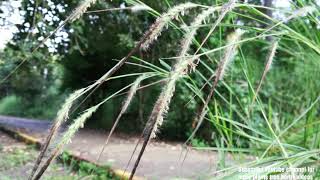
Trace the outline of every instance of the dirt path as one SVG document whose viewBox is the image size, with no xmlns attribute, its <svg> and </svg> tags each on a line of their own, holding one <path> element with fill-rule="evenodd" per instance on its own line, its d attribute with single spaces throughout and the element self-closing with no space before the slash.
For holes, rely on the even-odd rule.
<svg viewBox="0 0 320 180">
<path fill-rule="evenodd" d="M 179 161 L 182 148 L 181 144 L 175 143 L 156 142 L 152 141 L 148 146 L 139 166 L 136 175 L 144 177 L 148 179 L 173 179 L 179 177 L 185 179 L 208 179 L 209 174 L 217 169 L 218 160 L 218 156 L 216 152 L 210 152 L 190 150 L 186 159 L 182 167 Z M 106 133 L 100 131 L 84 129 L 78 132 L 71 144 L 67 145 L 67 150 L 90 161 L 95 162 L 101 149 L 106 136 Z M 106 165 L 110 165 L 115 168 L 124 170 L 127 164 L 131 154 L 137 141 L 135 137 L 126 138 L 115 136 L 111 140 L 104 153 L 99 164 Z M 23 130 L 33 136 L 37 136 L 39 138 L 44 138 L 47 131 L 51 123 L 45 121 L 31 120 L 19 118 L 13 118 L 4 116 L 0 116 L 0 125 L 15 128 L 23 128 Z M 227 164 L 234 163 L 234 162 L 229 154 L 226 158 Z M 133 163 L 131 163 L 129 170 L 131 169 Z"/>
<path fill-rule="evenodd" d="M 30 170 L 33 165 L 33 161 L 36 156 L 38 152 L 32 147 L 26 145 L 10 137 L 6 134 L 0 131 L 0 180 L 23 180 L 27 179 L 26 177 L 30 174 Z M 43 179 L 48 180 L 74 180 L 78 177 L 70 171 L 67 167 L 60 164 L 54 162 L 50 167 L 46 173 L 44 174 Z"/>
</svg>

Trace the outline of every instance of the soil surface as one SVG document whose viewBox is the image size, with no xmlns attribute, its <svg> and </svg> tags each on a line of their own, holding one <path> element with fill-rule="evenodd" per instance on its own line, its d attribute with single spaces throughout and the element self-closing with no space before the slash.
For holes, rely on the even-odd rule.
<svg viewBox="0 0 320 180">
<path fill-rule="evenodd" d="M 144 177 L 148 179 L 159 179 L 163 180 L 168 179 L 209 179 L 211 174 L 217 170 L 219 159 L 218 152 L 206 151 L 189 150 L 187 155 L 183 164 L 181 163 L 186 151 L 182 147 L 181 143 L 174 143 L 151 141 L 147 147 L 136 173 L 137 176 Z M 101 150 L 108 133 L 101 131 L 86 129 L 82 129 L 76 135 L 71 142 L 66 148 L 68 151 L 83 158 L 97 163 L 97 157 Z M 98 164 L 107 165 L 111 165 L 112 168 L 125 170 L 132 153 L 138 140 L 138 137 L 125 137 L 117 135 L 114 135 L 105 150 Z M 0 125 L 13 128 L 18 128 L 28 134 L 43 140 L 46 136 L 50 123 L 49 121 L 33 120 L 3 116 L 0 116 Z M 235 165 L 236 161 L 233 160 L 233 156 L 229 155 L 225 155 L 224 159 L 226 164 L 231 164 Z M 135 155 L 127 171 L 130 171 L 137 155 Z M 239 160 L 237 156 L 237 163 Z"/>
<path fill-rule="evenodd" d="M 0 180 L 26 180 L 28 176 L 33 165 L 34 159 L 39 152 L 33 147 L 28 146 L 25 144 L 17 141 L 6 134 L 0 131 Z M 74 180 L 78 177 L 70 170 L 65 166 L 59 163 L 54 162 L 50 167 L 45 173 L 42 179 L 47 180 Z"/>
</svg>

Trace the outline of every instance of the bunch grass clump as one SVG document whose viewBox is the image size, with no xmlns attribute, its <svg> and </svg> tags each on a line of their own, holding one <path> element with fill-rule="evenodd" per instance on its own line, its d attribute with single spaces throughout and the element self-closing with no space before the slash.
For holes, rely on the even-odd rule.
<svg viewBox="0 0 320 180">
<path fill-rule="evenodd" d="M 217 49 L 207 51 L 202 54 L 198 54 L 199 51 L 229 12 L 233 10 L 236 6 L 236 0 L 228 0 L 230 1 L 222 6 L 209 7 L 196 16 L 180 43 L 178 58 L 174 63 L 167 79 L 165 79 L 161 92 L 154 105 L 142 134 L 143 144 L 131 174 L 130 179 L 132 179 L 141 158 L 150 139 L 155 138 L 161 127 L 168 111 L 175 92 L 177 82 L 195 69 L 195 62 L 204 54 L 208 55 L 211 52 L 217 51 Z M 193 3 L 185 3 L 173 7 L 157 18 L 133 49 L 112 68 L 98 80 L 86 88 L 77 91 L 69 97 L 57 115 L 56 121 L 52 127 L 48 137 L 30 177 L 32 179 L 39 179 L 55 157 L 60 153 L 65 144 L 69 143 L 74 135 L 92 115 L 104 101 L 90 108 L 75 119 L 53 151 L 38 172 L 34 178 L 33 177 L 34 173 L 38 171 L 38 167 L 51 140 L 57 132 L 62 123 L 68 118 L 70 110 L 76 99 L 77 99 L 85 93 L 92 89 L 91 92 L 84 100 L 94 92 L 100 85 L 106 81 L 135 53 L 140 49 L 145 50 L 160 36 L 162 31 L 168 26 L 181 14 L 182 15 L 188 10 L 200 6 Z M 211 77 L 214 78 L 210 91 L 203 104 L 199 109 L 197 116 L 195 118 L 196 126 L 189 138 L 186 142 L 193 138 L 203 122 L 209 109 L 209 104 L 215 94 L 216 88 L 219 82 L 223 80 L 229 68 L 236 56 L 240 42 L 245 42 L 241 40 L 244 33 L 242 29 L 237 29 L 227 37 L 227 44 L 225 47 L 224 53 L 221 59 L 218 63 L 216 70 Z M 122 116 L 127 110 L 142 82 L 147 77 L 143 75 L 135 80 L 130 89 L 113 126 L 102 148 L 97 161 L 99 161 L 100 157 L 109 141 L 109 140 Z M 193 55 L 188 55 L 198 30 L 206 19 L 217 11 L 221 12 L 211 27 L 209 32 Z M 278 47 L 278 40 L 272 43 L 261 79 L 254 95 L 254 101 L 268 72 L 269 71 Z M 68 18 L 71 22 L 81 17 L 96 0 L 85 0 L 74 11 Z M 313 7 L 307 6 L 300 9 L 280 23 L 286 22 L 292 19 L 303 16 L 314 11 Z M 152 10 L 145 6 L 132 6 L 131 11 L 148 10 Z M 273 131 L 271 124 L 268 124 L 270 129 L 273 133 L 279 145 L 283 149 L 280 141 L 277 135 Z M 248 127 L 242 124 L 238 130 L 241 131 L 243 127 Z M 234 126 L 241 124 L 237 122 L 231 125 Z M 279 23 L 265 31 L 273 29 Z M 251 39 L 258 39 L 259 35 Z M 225 118 L 230 122 L 236 122 Z M 248 138 L 252 136 L 246 134 Z M 260 109 L 264 114 L 263 108 Z M 267 117 L 264 116 L 268 123 Z M 285 158 L 289 157 L 286 154 Z"/>
</svg>

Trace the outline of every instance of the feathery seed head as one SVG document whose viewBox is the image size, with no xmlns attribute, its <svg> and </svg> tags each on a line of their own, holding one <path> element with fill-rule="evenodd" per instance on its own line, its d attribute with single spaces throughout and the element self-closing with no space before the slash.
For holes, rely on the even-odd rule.
<svg viewBox="0 0 320 180">
<path fill-rule="evenodd" d="M 84 88 L 77 90 L 73 93 L 67 98 L 62 106 L 62 108 L 58 111 L 57 115 L 56 120 L 55 120 L 57 124 L 60 124 L 68 118 L 69 112 L 71 108 L 74 101 L 84 92 L 85 88 Z"/>
<path fill-rule="evenodd" d="M 167 84 L 163 89 L 159 97 L 154 106 L 153 110 L 151 114 L 150 119 L 152 118 L 155 123 L 150 125 L 152 129 L 151 138 L 155 138 L 156 136 L 156 134 L 163 123 L 163 120 L 166 113 L 168 112 L 171 99 L 172 99 L 175 89 L 175 85 L 176 81 L 174 80 L 169 80 Z"/>
<path fill-rule="evenodd" d="M 97 1 L 98 0 L 86 0 L 82 2 L 73 12 L 70 17 L 70 21 L 72 22 L 78 19 L 86 12 L 89 7 Z"/>
<path fill-rule="evenodd" d="M 78 130 L 83 127 L 85 122 L 88 118 L 92 116 L 93 113 L 97 110 L 99 106 L 97 105 L 88 109 L 82 114 L 74 120 L 74 121 L 69 127 L 67 131 L 62 138 L 61 142 L 60 142 L 59 146 L 62 146 L 70 142 L 71 140 L 71 139 Z"/>
<path fill-rule="evenodd" d="M 142 80 L 143 81 L 146 77 L 146 75 L 144 74 L 140 76 L 135 80 L 135 81 L 131 87 L 129 91 L 126 99 L 123 104 L 123 106 L 121 112 L 123 112 L 124 113 L 128 107 L 133 98 L 139 87 Z"/>
<path fill-rule="evenodd" d="M 156 134 L 163 123 L 164 115 L 168 112 L 171 99 L 172 99 L 175 90 L 175 86 L 178 79 L 183 75 L 187 74 L 188 67 L 196 60 L 200 57 L 198 56 L 194 56 L 192 57 L 187 59 L 183 61 L 177 61 L 173 69 L 170 73 L 170 75 L 169 80 L 168 80 L 155 104 L 149 119 L 147 126 L 148 128 L 152 128 L 151 138 L 155 138 Z"/>
<path fill-rule="evenodd" d="M 146 50 L 154 40 L 156 40 L 161 33 L 164 28 L 165 27 L 166 27 L 171 20 L 177 18 L 179 14 L 179 13 L 184 12 L 187 10 L 199 6 L 196 4 L 192 3 L 188 2 L 188 3 L 181 4 L 169 9 L 167 13 L 165 13 L 156 19 L 155 23 L 151 26 L 147 33 L 147 34 L 150 33 L 149 37 L 148 38 L 141 46 L 142 49 Z"/>
<path fill-rule="evenodd" d="M 265 66 L 265 70 L 264 71 L 266 72 L 270 70 L 271 68 L 272 63 L 276 53 L 276 49 L 278 48 L 278 41 L 274 41 L 272 44 L 271 48 L 269 52 L 267 62 Z"/>
<path fill-rule="evenodd" d="M 131 7 L 131 11 L 134 13 L 141 11 L 151 10 L 152 9 L 148 6 L 139 4 L 137 4 Z"/>
<path fill-rule="evenodd" d="M 234 43 L 236 43 L 240 40 L 241 36 L 246 32 L 240 29 L 236 29 L 235 32 L 231 33 L 227 38 L 227 42 L 228 46 L 225 51 L 223 58 L 219 65 L 217 73 L 217 75 L 219 78 L 219 80 L 222 80 L 228 66 L 231 63 L 235 56 L 237 52 L 237 49 L 238 45 Z"/>
<path fill-rule="evenodd" d="M 211 7 L 203 11 L 202 12 L 202 13 L 198 15 L 190 25 L 191 27 L 191 29 L 187 29 L 187 32 L 184 37 L 182 41 L 181 42 L 181 50 L 179 56 L 180 57 L 185 57 L 188 52 L 192 43 L 193 38 L 194 38 L 197 33 L 197 29 L 198 30 L 200 25 L 205 21 L 205 19 L 216 11 L 216 9 L 215 7 Z"/>
</svg>

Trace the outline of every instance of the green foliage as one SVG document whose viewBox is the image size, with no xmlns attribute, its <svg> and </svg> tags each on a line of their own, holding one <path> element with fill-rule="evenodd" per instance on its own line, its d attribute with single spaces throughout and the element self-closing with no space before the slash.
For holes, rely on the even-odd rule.
<svg viewBox="0 0 320 180">
<path fill-rule="evenodd" d="M 103 180 L 120 179 L 117 177 L 111 172 L 110 167 L 106 166 L 97 166 L 93 164 L 88 162 L 75 159 L 67 152 L 63 152 L 60 156 L 60 158 L 65 165 L 70 165 L 72 169 L 73 170 L 77 172 L 78 176 L 83 177 L 90 177 L 90 179 L 97 180 Z"/>
<path fill-rule="evenodd" d="M 23 114 L 23 107 L 24 109 L 21 98 L 13 95 L 5 97 L 0 100 L 0 114 L 7 115 L 11 115 L 22 116 Z"/>
<path fill-rule="evenodd" d="M 35 156 L 35 152 L 34 149 L 30 148 L 25 149 L 17 148 L 12 148 L 14 149 L 10 149 L 9 152 L 5 153 L 0 153 L 1 160 L 0 161 L 0 171 L 3 171 L 7 169 L 13 168 L 13 167 L 25 165 L 26 163 L 31 161 Z"/>
</svg>

